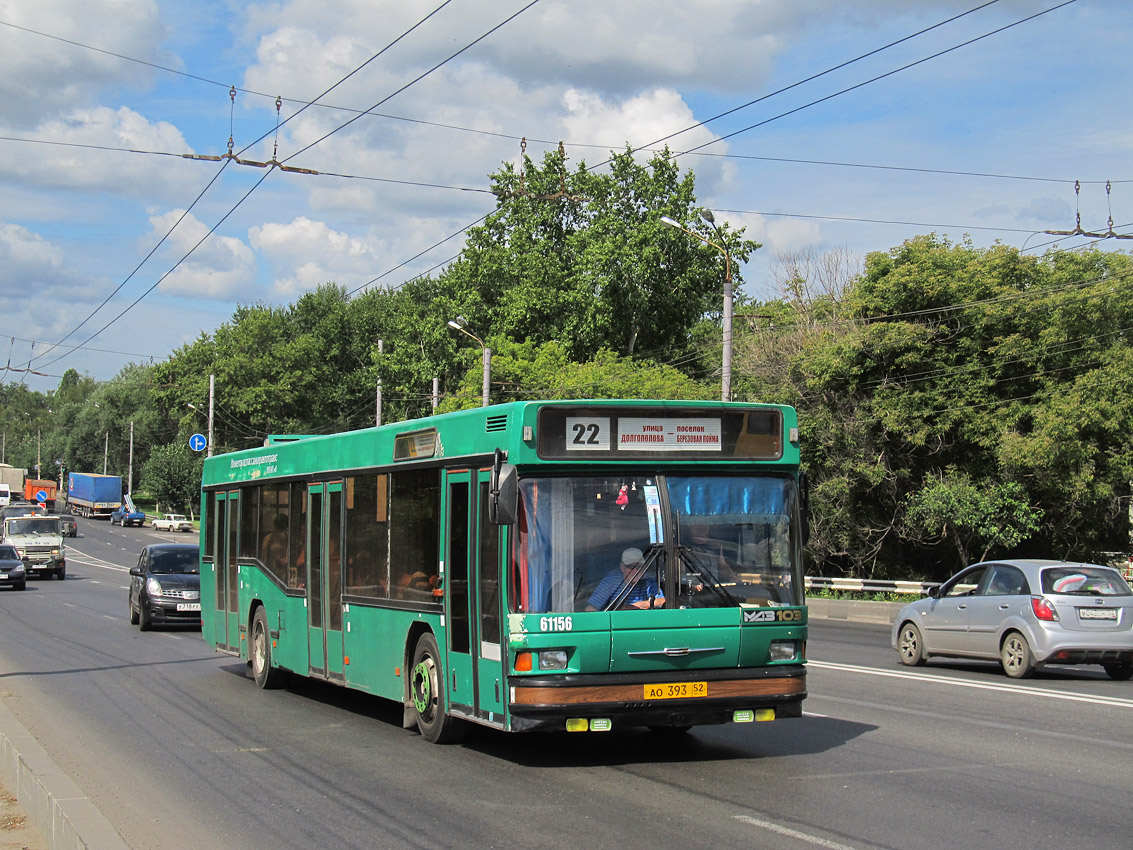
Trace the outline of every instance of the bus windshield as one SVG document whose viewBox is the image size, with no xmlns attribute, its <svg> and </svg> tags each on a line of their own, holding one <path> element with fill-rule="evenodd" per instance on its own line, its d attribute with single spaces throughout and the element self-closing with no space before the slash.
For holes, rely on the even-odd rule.
<svg viewBox="0 0 1133 850">
<path fill-rule="evenodd" d="M 801 549 L 797 488 L 792 478 L 712 475 L 608 475 L 598 476 L 526 478 L 521 481 L 518 538 L 511 557 L 510 610 L 523 613 L 565 613 L 633 607 L 684 608 L 802 605 Z"/>
</svg>

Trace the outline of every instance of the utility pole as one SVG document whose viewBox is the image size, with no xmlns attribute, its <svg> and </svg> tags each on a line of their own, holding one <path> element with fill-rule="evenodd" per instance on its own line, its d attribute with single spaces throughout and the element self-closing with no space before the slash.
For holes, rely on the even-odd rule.
<svg viewBox="0 0 1133 850">
<path fill-rule="evenodd" d="M 208 422 L 208 437 L 207 456 L 210 457 L 214 454 L 214 409 L 215 385 L 215 376 L 210 373 L 209 382 L 209 399 Z"/>
<path fill-rule="evenodd" d="M 132 474 L 133 452 L 134 422 L 131 419 L 130 426 L 129 461 L 127 491 L 132 497 Z"/>
<path fill-rule="evenodd" d="M 380 372 L 380 364 L 379 366 L 376 387 L 376 415 L 375 422 L 376 426 L 381 426 L 382 422 L 382 382 Z M 384 340 L 379 339 L 378 346 L 379 360 L 384 351 Z"/>
</svg>

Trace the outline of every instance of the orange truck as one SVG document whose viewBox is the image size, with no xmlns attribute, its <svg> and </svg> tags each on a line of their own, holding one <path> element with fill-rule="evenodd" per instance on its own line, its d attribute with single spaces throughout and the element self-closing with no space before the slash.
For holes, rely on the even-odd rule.
<svg viewBox="0 0 1133 850">
<path fill-rule="evenodd" d="M 38 497 L 41 491 L 46 494 L 45 503 L 48 508 L 53 508 L 57 494 L 57 486 L 54 481 L 28 478 L 25 482 L 24 491 L 24 498 L 32 503 L 41 501 Z"/>
</svg>

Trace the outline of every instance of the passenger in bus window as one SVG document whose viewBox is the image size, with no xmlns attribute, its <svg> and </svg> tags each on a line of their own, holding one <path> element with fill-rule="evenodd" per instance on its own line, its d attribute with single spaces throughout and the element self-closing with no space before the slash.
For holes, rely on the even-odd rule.
<svg viewBox="0 0 1133 850">
<path fill-rule="evenodd" d="M 643 609 L 664 607 L 665 599 L 654 574 L 645 572 L 643 553 L 639 548 L 631 547 L 623 551 L 619 567 L 606 575 L 599 583 L 588 602 L 586 611 L 604 610 L 620 593 L 632 581 L 632 587 L 621 604 L 622 609 L 634 608 Z"/>
<path fill-rule="evenodd" d="M 276 576 L 283 578 L 287 577 L 288 554 L 288 519 L 285 513 L 276 513 L 274 520 L 274 529 L 263 538 L 260 549 L 261 557 L 264 563 Z"/>
</svg>

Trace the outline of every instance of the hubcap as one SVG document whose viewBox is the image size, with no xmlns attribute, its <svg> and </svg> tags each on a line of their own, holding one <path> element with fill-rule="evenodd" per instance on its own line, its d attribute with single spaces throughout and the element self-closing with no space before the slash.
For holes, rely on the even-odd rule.
<svg viewBox="0 0 1133 850">
<path fill-rule="evenodd" d="M 435 689 L 434 685 L 435 667 L 430 657 L 426 657 L 417 664 L 413 672 L 413 695 L 415 707 L 418 713 L 427 719 L 431 716 L 431 707 L 433 702 Z"/>
</svg>

